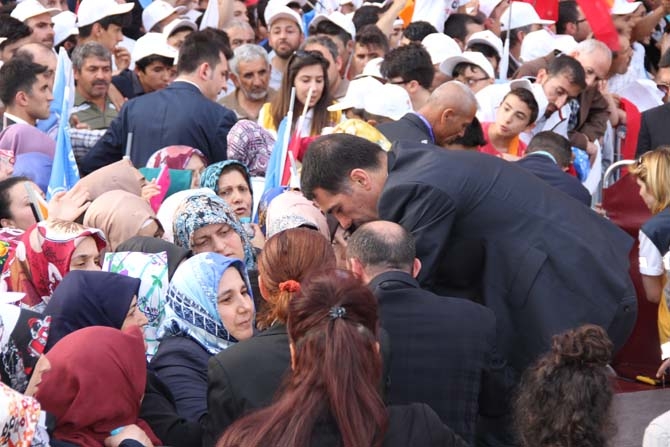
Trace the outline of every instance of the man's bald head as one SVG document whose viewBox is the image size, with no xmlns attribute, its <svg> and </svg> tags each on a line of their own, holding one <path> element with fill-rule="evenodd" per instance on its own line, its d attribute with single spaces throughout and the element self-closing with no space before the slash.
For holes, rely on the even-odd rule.
<svg viewBox="0 0 670 447">
<path fill-rule="evenodd" d="M 472 91 L 464 84 L 458 81 L 449 81 L 436 88 L 431 94 L 426 104 L 418 112 L 428 120 L 432 126 L 436 144 L 444 147 L 463 134 L 475 115 L 477 108 L 477 101 Z"/>
<path fill-rule="evenodd" d="M 347 253 L 347 258 L 357 260 L 370 278 L 386 271 L 397 270 L 412 274 L 416 251 L 414 238 L 405 228 L 393 222 L 379 220 L 366 223 L 359 227 L 348 240 Z"/>
<path fill-rule="evenodd" d="M 57 66 L 57 57 L 52 49 L 43 44 L 37 43 L 31 43 L 20 46 L 22 47 L 16 52 L 15 57 L 19 57 L 24 58 L 30 61 L 47 67 L 46 75 L 49 81 L 51 89 L 53 87 L 53 83 Z"/>
</svg>

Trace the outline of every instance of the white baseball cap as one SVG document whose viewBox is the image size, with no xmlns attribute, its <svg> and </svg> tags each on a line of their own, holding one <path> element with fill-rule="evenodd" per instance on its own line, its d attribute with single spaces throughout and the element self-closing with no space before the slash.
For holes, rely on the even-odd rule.
<svg viewBox="0 0 670 447">
<path fill-rule="evenodd" d="M 0 37 L 0 45 L 6 40 L 8 39 L 5 37 Z"/>
<path fill-rule="evenodd" d="M 37 0 L 25 0 L 24 2 L 18 3 L 11 13 L 11 17 L 23 22 L 30 18 L 43 14 L 48 14 L 52 17 L 61 12 L 61 10 L 57 8 L 46 8 Z"/>
<path fill-rule="evenodd" d="M 479 10 L 487 19 L 493 11 L 502 1 L 503 0 L 479 0 Z"/>
<path fill-rule="evenodd" d="M 70 11 L 64 11 L 53 17 L 54 29 L 55 36 L 54 39 L 54 45 L 58 45 L 64 41 L 69 37 L 73 35 L 78 35 L 79 31 L 76 25 L 76 14 Z"/>
<path fill-rule="evenodd" d="M 168 44 L 166 36 L 161 33 L 146 33 L 145 35 L 139 38 L 136 42 L 132 52 L 132 60 L 135 62 L 148 56 L 155 55 L 163 56 L 169 58 L 176 59 L 178 55 L 177 50 Z"/>
<path fill-rule="evenodd" d="M 344 97 L 334 104 L 328 107 L 328 111 L 337 111 L 352 108 L 356 108 L 360 109 L 364 108 L 364 96 L 371 94 L 376 95 L 379 90 L 384 84 L 373 77 L 366 76 L 350 81 L 347 91 Z"/>
<path fill-rule="evenodd" d="M 82 0 L 77 11 L 77 15 L 78 19 L 77 24 L 79 28 L 93 24 L 108 16 L 125 14 L 131 11 L 134 7 L 134 3 L 126 3 L 120 4 L 113 0 Z"/>
<path fill-rule="evenodd" d="M 388 83 L 383 85 L 376 91 L 372 94 L 366 94 L 364 97 L 364 110 L 371 114 L 387 117 L 393 120 L 398 120 L 408 113 L 413 111 L 412 104 L 408 93 L 403 87 Z"/>
<path fill-rule="evenodd" d="M 501 39 L 490 30 L 486 30 L 474 33 L 468 38 L 466 45 L 467 50 L 471 44 L 479 43 L 487 45 L 495 49 L 501 59 L 502 58 L 503 48 L 503 43 Z"/>
<path fill-rule="evenodd" d="M 489 78 L 495 78 L 495 72 L 490 62 L 482 53 L 470 51 L 466 51 L 459 55 L 453 56 L 448 58 L 441 63 L 440 68 L 441 71 L 449 76 L 453 76 L 453 71 L 456 66 L 461 63 L 467 63 L 475 65 L 482 69 L 486 73 Z"/>
<path fill-rule="evenodd" d="M 382 63 L 385 58 L 380 57 L 369 60 L 366 64 L 362 72 L 354 78 L 357 79 L 363 77 L 372 77 L 376 78 L 383 79 L 380 69 Z"/>
<path fill-rule="evenodd" d="M 163 28 L 163 33 L 166 38 L 170 37 L 176 29 L 182 28 L 186 27 L 192 29 L 193 31 L 197 31 L 197 25 L 192 21 L 188 19 L 184 18 L 177 18 L 171 22 Z"/>
<path fill-rule="evenodd" d="M 548 105 L 548 100 L 541 84 L 533 83 L 528 79 L 524 78 L 521 79 L 514 80 L 509 83 L 510 91 L 514 89 L 519 88 L 527 90 L 532 93 L 538 105 L 538 116 L 536 121 L 544 116 L 546 109 Z M 502 97 L 501 102 L 502 104 Z"/>
<path fill-rule="evenodd" d="M 549 20 L 541 19 L 531 4 L 520 1 L 512 1 L 506 10 L 502 14 L 500 19 L 501 27 L 501 31 L 510 30 L 535 24 L 544 25 L 550 25 L 555 23 L 555 21 Z M 510 20 L 510 14 L 512 15 Z"/>
<path fill-rule="evenodd" d="M 577 43 L 572 36 L 566 35 L 552 35 L 549 31 L 542 29 L 527 34 L 521 45 L 521 50 L 520 54 L 521 60 L 525 62 L 545 56 L 556 49 L 567 54 L 573 51 L 577 47 Z"/>
<path fill-rule="evenodd" d="M 142 23 L 146 32 L 149 32 L 159 22 L 167 18 L 174 13 L 181 14 L 185 12 L 187 8 L 183 6 L 174 7 L 165 1 L 161 0 L 155 0 L 145 8 L 142 13 Z"/>
<path fill-rule="evenodd" d="M 425 37 L 421 42 L 430 55 L 431 59 L 433 65 L 440 64 L 446 59 L 452 56 L 460 55 L 461 51 L 460 46 L 450 37 L 442 33 L 431 33 Z"/>
<path fill-rule="evenodd" d="M 291 20 L 295 22 L 299 27 L 302 33 L 304 34 L 304 30 L 301 16 L 297 12 L 290 8 L 284 5 L 278 4 L 271 5 L 269 4 L 265 11 L 264 17 L 268 28 L 271 27 L 272 23 L 277 20 L 282 18 Z"/>
<path fill-rule="evenodd" d="M 630 2 L 626 0 L 615 0 L 610 11 L 610 15 L 624 15 L 631 14 L 643 3 L 639 1 Z"/>
<path fill-rule="evenodd" d="M 315 27 L 320 23 L 324 21 L 329 21 L 335 24 L 339 27 L 345 31 L 350 35 L 353 40 L 356 34 L 356 29 L 354 24 L 352 20 L 348 17 L 338 11 L 335 11 L 329 14 L 320 14 L 316 15 L 310 24 L 310 27 L 314 26 Z"/>
</svg>

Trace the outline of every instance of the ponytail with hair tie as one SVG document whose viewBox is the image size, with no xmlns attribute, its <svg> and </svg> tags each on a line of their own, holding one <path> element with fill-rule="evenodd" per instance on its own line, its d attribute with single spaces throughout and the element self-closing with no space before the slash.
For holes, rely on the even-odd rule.
<svg viewBox="0 0 670 447">
<path fill-rule="evenodd" d="M 300 291 L 300 283 L 294 280 L 286 280 L 288 281 L 281 282 L 278 286 L 280 291 L 285 292 L 295 293 Z"/>
</svg>

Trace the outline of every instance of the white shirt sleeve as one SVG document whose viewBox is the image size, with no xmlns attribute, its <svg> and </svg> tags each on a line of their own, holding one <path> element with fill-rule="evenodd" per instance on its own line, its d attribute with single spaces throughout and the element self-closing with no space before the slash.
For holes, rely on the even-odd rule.
<svg viewBox="0 0 670 447">
<path fill-rule="evenodd" d="M 658 249 L 648 237 L 640 229 L 639 236 L 639 269 L 641 274 L 649 276 L 658 276 L 664 274 L 663 256 Z"/>
</svg>

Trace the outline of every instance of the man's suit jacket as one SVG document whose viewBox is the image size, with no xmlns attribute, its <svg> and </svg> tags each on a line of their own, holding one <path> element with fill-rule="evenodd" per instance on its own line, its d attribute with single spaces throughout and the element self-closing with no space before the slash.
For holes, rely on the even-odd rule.
<svg viewBox="0 0 670 447">
<path fill-rule="evenodd" d="M 426 143 L 434 143 L 431 131 L 416 113 L 408 113 L 400 119 L 396 121 L 381 124 L 376 128 L 391 142 L 403 140 Z"/>
<path fill-rule="evenodd" d="M 613 224 L 515 164 L 484 154 L 467 151 L 447 151 L 432 145 L 401 143 L 395 144 L 388 156 L 388 177 L 378 202 L 379 218 L 402 224 L 416 238 L 417 256 L 424 264 L 418 281 L 438 294 L 452 282 L 453 273 L 442 267 L 449 263 L 449 246 L 466 241 L 482 243 L 484 258 L 478 277 L 482 303 L 495 312 L 499 334 L 498 345 L 517 375 L 550 347 L 551 337 L 559 332 L 587 323 L 599 324 L 607 330 L 617 349 L 623 345 L 634 325 L 637 312 L 637 301 L 629 272 L 628 256 L 633 239 Z"/>
<path fill-rule="evenodd" d="M 439 296 L 421 288 L 418 282 L 407 273 L 400 271 L 389 271 L 374 277 L 369 286 L 378 299 L 381 324 L 391 337 L 391 359 L 389 401 L 390 405 L 402 405 L 417 402 L 427 403 L 438 415 L 443 422 L 470 444 L 474 441 L 475 428 L 478 414 L 481 385 L 494 376 L 495 346 L 496 331 L 494 314 L 491 310 L 465 299 Z M 490 390 L 492 396 L 496 390 Z"/>
<path fill-rule="evenodd" d="M 208 413 L 204 420 L 203 447 L 214 446 L 221 435 L 234 421 L 252 411 L 270 405 L 282 381 L 284 374 L 290 370 L 290 361 L 289 340 L 285 325 L 277 324 L 251 338 L 237 343 L 211 358 L 208 367 L 208 384 L 207 399 Z M 388 333 L 382 329 L 379 335 L 383 367 L 381 388 L 382 394 L 386 393 L 390 364 L 391 349 Z"/>
<path fill-rule="evenodd" d="M 577 178 L 563 171 L 554 161 L 544 154 L 535 153 L 531 153 L 516 162 L 520 166 L 532 173 L 550 185 L 590 207 L 592 200 L 590 193 L 581 183 Z"/>
<path fill-rule="evenodd" d="M 187 82 L 177 81 L 162 90 L 136 97 L 125 104 L 107 131 L 83 159 L 80 166 L 81 171 L 86 174 L 122 158 L 125 152 L 128 133 L 133 132 L 131 160 L 136 167 L 143 167 L 154 152 L 169 145 L 184 145 L 200 149 L 211 163 L 225 160 L 227 152 L 227 133 L 237 120 L 235 113 L 229 110 L 204 96 L 196 86 Z"/>
<path fill-rule="evenodd" d="M 638 140 L 636 154 L 638 157 L 647 151 L 654 150 L 660 146 L 670 144 L 670 102 L 650 109 L 642 113 L 641 118 L 641 125 Z"/>
<path fill-rule="evenodd" d="M 208 367 L 208 390 L 207 397 L 208 413 L 205 419 L 203 441 L 203 446 L 214 446 L 221 435 L 234 421 L 251 411 L 269 405 L 280 384 L 285 372 L 289 370 L 290 360 L 289 342 L 286 326 L 277 324 L 247 340 L 242 341 L 221 352 L 210 359 Z"/>
</svg>

